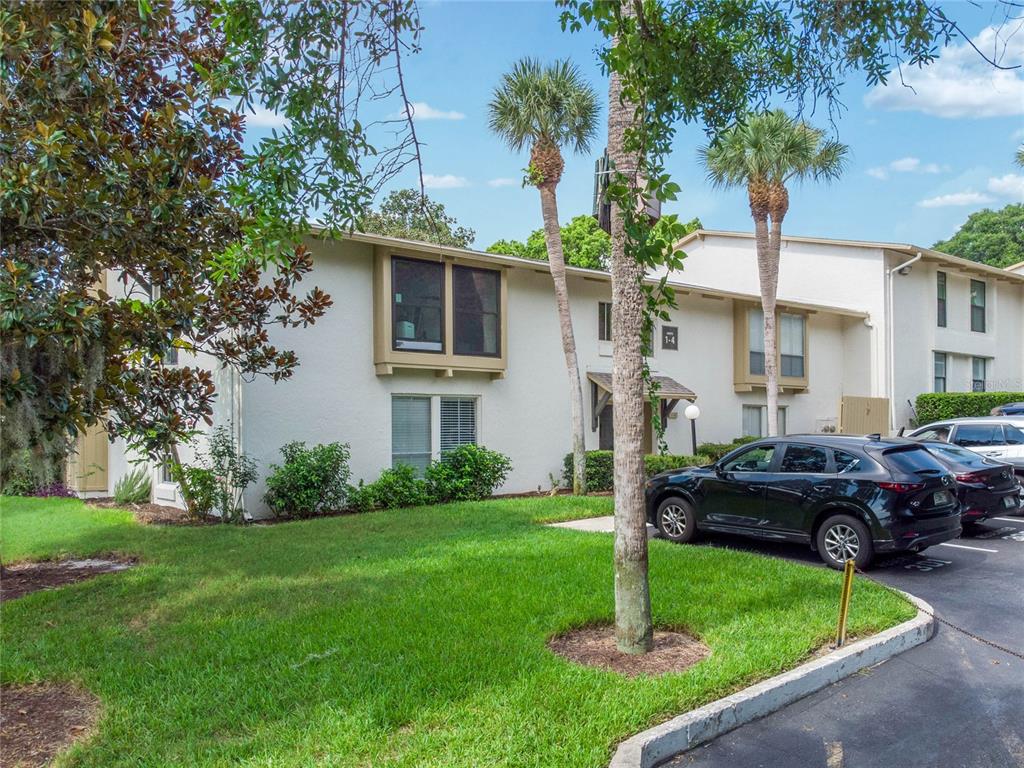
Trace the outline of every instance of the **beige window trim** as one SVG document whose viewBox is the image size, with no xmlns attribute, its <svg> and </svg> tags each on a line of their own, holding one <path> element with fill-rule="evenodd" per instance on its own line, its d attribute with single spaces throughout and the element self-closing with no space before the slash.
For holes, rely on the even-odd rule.
<svg viewBox="0 0 1024 768">
<path fill-rule="evenodd" d="M 433 370 L 437 376 L 451 377 L 457 372 L 477 372 L 488 373 L 494 378 L 503 378 L 507 369 L 508 351 L 508 322 L 507 269 L 485 261 L 439 254 L 433 258 L 420 252 L 398 248 L 374 246 L 374 362 L 376 375 L 390 375 L 397 369 Z M 392 348 L 393 329 L 392 296 L 392 256 L 406 259 L 442 263 L 444 267 L 444 352 L 399 351 Z M 500 357 L 454 354 L 454 336 L 453 265 L 462 265 L 499 272 L 500 330 Z"/>
<path fill-rule="evenodd" d="M 766 377 L 762 374 L 753 374 L 750 370 L 750 345 L 748 313 L 752 310 L 760 310 L 760 305 L 734 300 L 734 392 L 748 392 L 766 387 Z M 801 392 L 808 390 L 810 365 L 809 352 L 809 338 L 810 332 L 809 311 L 784 307 L 776 309 L 776 327 L 780 328 L 779 315 L 784 314 L 800 315 L 804 317 L 803 351 L 804 363 L 804 375 L 800 377 L 779 376 L 779 391 Z M 781 372 L 781 353 L 775 362 Z"/>
</svg>

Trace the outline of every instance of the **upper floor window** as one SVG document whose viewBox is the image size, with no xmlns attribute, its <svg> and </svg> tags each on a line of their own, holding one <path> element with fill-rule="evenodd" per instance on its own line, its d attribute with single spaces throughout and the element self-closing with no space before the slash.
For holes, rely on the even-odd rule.
<svg viewBox="0 0 1024 768">
<path fill-rule="evenodd" d="M 796 314 L 780 313 L 777 333 L 780 356 L 779 376 L 801 378 L 805 376 L 805 316 Z M 759 309 L 753 309 L 748 312 L 749 334 L 749 367 L 751 375 L 765 375 L 765 352 L 763 318 L 763 312 Z"/>
<path fill-rule="evenodd" d="M 946 392 L 947 370 L 947 353 L 935 352 L 933 362 L 933 376 L 934 380 L 933 387 L 933 391 L 937 393 Z"/>
<path fill-rule="evenodd" d="M 612 341 L 612 304 L 609 302 L 598 302 L 598 339 L 601 341 Z"/>
<path fill-rule="evenodd" d="M 749 336 L 749 370 L 752 375 L 765 375 L 764 317 L 761 309 L 753 309 L 748 312 Z"/>
<path fill-rule="evenodd" d="M 780 329 L 779 336 L 780 344 L 781 362 L 780 375 L 784 377 L 801 377 L 805 376 L 804 353 L 805 318 L 801 315 L 782 313 L 780 317 Z"/>
<path fill-rule="evenodd" d="M 393 348 L 397 350 L 436 352 L 444 352 L 444 265 L 440 263 L 394 257 L 392 263 Z"/>
<path fill-rule="evenodd" d="M 454 316 L 454 347 L 456 355 L 496 356 L 500 355 L 500 273 L 493 270 L 454 265 L 452 269 Z"/>
<path fill-rule="evenodd" d="M 980 357 L 972 357 L 972 391 L 977 392 L 984 392 L 986 388 L 987 359 Z"/>
<path fill-rule="evenodd" d="M 971 330 L 977 332 L 986 332 L 986 285 L 983 281 L 975 280 L 970 280 L 971 326 Z"/>
<path fill-rule="evenodd" d="M 937 326 L 942 327 L 947 327 L 947 276 L 945 272 L 937 271 Z"/>
</svg>

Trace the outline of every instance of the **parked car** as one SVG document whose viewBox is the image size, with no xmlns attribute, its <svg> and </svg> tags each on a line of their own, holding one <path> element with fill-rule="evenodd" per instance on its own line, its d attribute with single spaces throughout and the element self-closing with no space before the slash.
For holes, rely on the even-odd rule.
<svg viewBox="0 0 1024 768">
<path fill-rule="evenodd" d="M 987 457 L 1012 465 L 1019 479 L 1024 483 L 1024 416 L 979 417 L 955 419 L 937 422 L 923 426 L 909 433 L 908 437 L 917 440 L 930 440 L 946 442 L 966 448 Z"/>
<path fill-rule="evenodd" d="M 761 439 L 732 451 L 712 465 L 674 470 L 655 475 L 646 485 L 647 517 L 667 539 L 684 544 L 702 532 L 736 533 L 764 539 L 809 544 L 830 567 L 842 568 L 846 559 L 853 559 L 859 568 L 867 567 L 877 552 L 921 551 L 930 546 L 956 538 L 961 532 L 960 507 L 954 475 L 918 442 L 898 438 L 816 434 Z"/>
<path fill-rule="evenodd" d="M 990 415 L 994 416 L 1007 415 L 1013 415 L 1024 416 L 1024 402 L 1013 402 L 994 407 L 990 412 Z"/>
<path fill-rule="evenodd" d="M 921 444 L 955 475 L 961 509 L 962 526 L 974 525 L 989 517 L 1018 512 L 1021 504 L 1021 486 L 1011 465 L 983 456 L 975 452 L 953 444 L 934 441 L 925 441 Z"/>
</svg>

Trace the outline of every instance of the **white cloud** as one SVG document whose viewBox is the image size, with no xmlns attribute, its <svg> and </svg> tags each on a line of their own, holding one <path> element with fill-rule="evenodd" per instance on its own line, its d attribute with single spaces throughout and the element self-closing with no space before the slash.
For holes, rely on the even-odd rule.
<svg viewBox="0 0 1024 768">
<path fill-rule="evenodd" d="M 1024 114 L 1024 69 L 1001 70 L 993 67 L 966 42 L 943 47 L 937 60 L 925 67 L 904 70 L 902 83 L 898 73 L 893 73 L 887 85 L 873 87 L 864 98 L 867 107 L 895 111 L 918 111 L 943 118 L 1012 116 Z M 1006 36 L 994 27 L 987 27 L 971 40 L 976 47 L 1002 65 L 1009 66 L 1024 63 L 1024 33 Z"/>
<path fill-rule="evenodd" d="M 499 177 L 487 181 L 488 186 L 496 188 L 499 187 L 515 186 L 520 183 L 517 179 L 505 177 Z"/>
<path fill-rule="evenodd" d="M 941 166 L 936 163 L 924 163 L 918 158 L 909 156 L 892 161 L 886 165 L 870 168 L 865 172 L 870 176 L 879 179 L 887 179 L 890 172 L 899 173 L 913 173 L 936 174 L 948 170 L 948 166 Z"/>
<path fill-rule="evenodd" d="M 1021 127 L 1013 132 L 1011 135 L 1011 140 L 1017 141 L 1024 140 L 1024 127 Z"/>
<path fill-rule="evenodd" d="M 988 191 L 999 196 L 1012 198 L 1019 201 L 1024 201 L 1024 175 L 1010 173 L 1000 177 L 993 177 L 988 180 Z"/>
<path fill-rule="evenodd" d="M 451 174 L 438 175 L 430 174 L 424 174 L 423 179 L 424 187 L 432 189 L 453 189 L 466 187 L 470 185 L 468 179 Z"/>
<path fill-rule="evenodd" d="M 414 118 L 420 120 L 462 120 L 467 116 L 463 113 L 452 110 L 443 110 L 435 108 L 425 102 L 411 102 L 410 106 Z"/>
<path fill-rule="evenodd" d="M 264 107 L 256 104 L 246 115 L 246 123 L 247 127 L 266 127 L 270 128 L 281 127 L 287 124 L 287 118 Z"/>
<path fill-rule="evenodd" d="M 934 208 L 979 205 L 988 203 L 993 201 L 993 198 L 986 194 L 968 190 L 968 191 L 947 194 L 925 199 L 918 202 L 917 205 L 923 208 Z"/>
</svg>

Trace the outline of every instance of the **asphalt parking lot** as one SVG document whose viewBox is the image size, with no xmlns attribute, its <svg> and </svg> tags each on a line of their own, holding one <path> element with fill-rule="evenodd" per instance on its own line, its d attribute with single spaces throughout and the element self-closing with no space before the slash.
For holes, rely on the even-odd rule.
<svg viewBox="0 0 1024 768">
<path fill-rule="evenodd" d="M 1024 764 L 1024 659 L 1002 652 L 940 623 L 932 641 L 821 691 L 763 719 L 747 725 L 672 760 L 666 765 L 708 768 L 924 768 L 1021 768 Z M 916 555 L 896 556 L 879 561 L 869 573 L 872 578 L 919 596 L 931 604 L 939 617 L 1007 648 L 1024 653 L 1024 517 L 1006 517 L 986 521 L 979 532 Z M 813 563 L 821 561 L 803 548 L 717 537 L 708 542 L 713 546 L 730 546 Z"/>
</svg>

